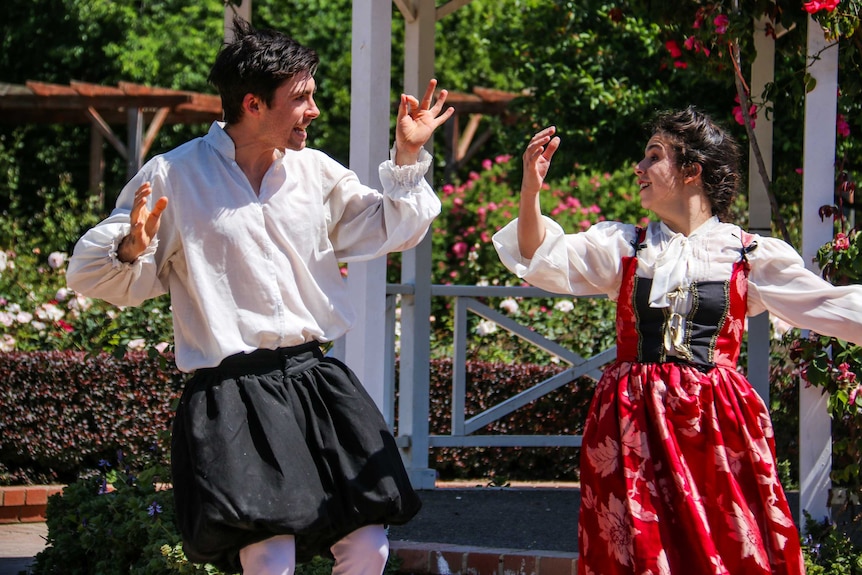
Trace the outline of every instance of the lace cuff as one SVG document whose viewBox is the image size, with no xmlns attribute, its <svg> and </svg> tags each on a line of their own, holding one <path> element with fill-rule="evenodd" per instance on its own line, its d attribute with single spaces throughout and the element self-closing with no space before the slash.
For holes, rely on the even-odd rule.
<svg viewBox="0 0 862 575">
<path fill-rule="evenodd" d="M 424 148 L 420 149 L 419 158 L 415 164 L 411 164 L 399 166 L 395 164 L 394 160 L 396 152 L 394 145 L 390 152 L 390 160 L 381 164 L 380 171 L 381 180 L 385 182 L 384 173 L 388 174 L 395 186 L 409 189 L 417 186 L 424 177 L 431 164 L 432 156 Z"/>
<path fill-rule="evenodd" d="M 113 238 L 109 249 L 108 256 L 113 269 L 122 268 L 130 268 L 139 264 L 142 258 L 155 254 L 158 244 L 158 238 L 154 238 L 146 249 L 139 255 L 137 259 L 131 262 L 124 262 L 120 260 L 117 253 L 122 239 L 128 234 L 125 232 L 120 235 Z"/>
</svg>

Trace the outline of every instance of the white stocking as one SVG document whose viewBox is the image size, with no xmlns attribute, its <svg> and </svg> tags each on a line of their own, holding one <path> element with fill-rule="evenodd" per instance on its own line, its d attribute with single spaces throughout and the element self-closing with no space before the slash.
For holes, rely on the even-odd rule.
<svg viewBox="0 0 862 575">
<path fill-rule="evenodd" d="M 332 575 L 382 575 L 389 553 L 389 543 L 385 529 L 382 525 L 368 525 L 355 530 L 340 540 L 330 548 L 335 559 Z"/>
<path fill-rule="evenodd" d="M 293 575 L 295 571 L 295 540 L 293 535 L 278 535 L 244 547 L 240 551 L 240 559 L 243 569 L 243 575 Z"/>
</svg>

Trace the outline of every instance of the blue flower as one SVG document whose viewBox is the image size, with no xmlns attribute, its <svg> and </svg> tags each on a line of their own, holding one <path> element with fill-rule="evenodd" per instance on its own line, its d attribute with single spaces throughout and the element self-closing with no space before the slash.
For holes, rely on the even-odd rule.
<svg viewBox="0 0 862 575">
<path fill-rule="evenodd" d="M 162 512 L 162 508 L 155 500 L 148 506 L 148 515 L 152 517 L 156 516 Z"/>
<path fill-rule="evenodd" d="M 109 493 L 108 489 L 108 485 L 106 479 L 102 479 L 98 494 L 101 495 Z"/>
<path fill-rule="evenodd" d="M 100 459 L 98 463 L 98 466 L 104 468 L 106 468 L 111 467 L 110 463 L 106 460 L 104 459 Z"/>
</svg>

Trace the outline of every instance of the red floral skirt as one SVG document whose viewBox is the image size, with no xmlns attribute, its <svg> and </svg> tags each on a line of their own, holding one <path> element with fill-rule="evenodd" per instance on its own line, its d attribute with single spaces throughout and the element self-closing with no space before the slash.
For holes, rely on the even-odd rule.
<svg viewBox="0 0 862 575">
<path fill-rule="evenodd" d="M 730 368 L 716 367 L 704 373 L 689 365 L 618 362 L 606 370 L 596 390 L 585 427 L 581 458 L 582 501 L 579 519 L 579 575 L 646 574 L 799 574 L 804 572 L 798 532 L 777 476 L 773 430 L 766 406 L 742 374 Z"/>
</svg>

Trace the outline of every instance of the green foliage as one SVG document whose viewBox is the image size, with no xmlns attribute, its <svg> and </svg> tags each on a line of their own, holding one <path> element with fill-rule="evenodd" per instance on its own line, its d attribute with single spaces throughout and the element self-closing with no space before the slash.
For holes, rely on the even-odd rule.
<svg viewBox="0 0 862 575">
<path fill-rule="evenodd" d="M 177 370 L 170 355 L 151 357 L 142 352 L 132 353 L 121 359 L 103 353 L 90 356 L 84 353 L 67 351 L 0 353 L 0 463 L 0 484 L 39 483 L 67 483 L 95 468 L 100 460 L 110 459 L 120 447 L 130 456 L 149 453 L 166 458 L 166 445 L 163 440 L 170 427 L 173 405 L 178 401 L 184 376 Z"/>
<path fill-rule="evenodd" d="M 669 65 L 663 46 L 663 30 L 658 23 L 624 12 L 612 3 L 593 0 L 548 1 L 544 0 L 526 0 L 515 3 L 518 14 L 494 22 L 494 30 L 489 30 L 489 42 L 503 52 L 499 61 L 508 63 L 513 89 L 528 88 L 531 94 L 516 101 L 512 110 L 518 120 L 505 127 L 500 146 L 507 150 L 521 150 L 529 138 L 538 128 L 555 124 L 563 141 L 552 168 L 558 174 L 566 174 L 577 162 L 602 170 L 610 170 L 637 157 L 647 136 L 641 126 L 657 109 L 686 105 L 692 102 L 717 103 L 732 85 L 707 75 L 686 83 L 680 70 Z"/>
<path fill-rule="evenodd" d="M 804 512 L 806 534 L 802 539 L 802 544 L 806 573 L 810 575 L 862 575 L 862 548 L 842 531 L 836 528 L 835 524 L 827 520 L 819 521 L 812 518 L 808 512 Z"/>
<path fill-rule="evenodd" d="M 213 92 L 207 82 L 209 67 L 214 60 L 221 43 L 214 40 L 223 37 L 223 3 L 218 0 L 209 0 L 205 2 L 189 2 L 185 0 L 151 0 L 144 2 L 136 2 L 128 9 L 128 26 L 121 41 L 104 45 L 104 54 L 117 62 L 121 79 L 134 82 L 153 83 L 159 86 L 182 90 Z"/>
<path fill-rule="evenodd" d="M 179 544 L 180 538 L 175 524 L 172 492 L 166 486 L 171 476 L 166 466 L 157 461 L 145 466 L 140 475 L 132 473 L 121 453 L 116 461 L 102 460 L 100 474 L 67 485 L 62 493 L 49 498 L 47 517 L 48 536 L 47 547 L 36 556 L 30 572 L 36 575 L 66 574 L 71 575 L 98 573 L 104 575 L 124 574 L 157 575 L 176 573 L 203 575 L 220 573 L 212 567 L 189 564 L 183 555 Z"/>
<path fill-rule="evenodd" d="M 119 308 L 103 301 L 92 300 L 68 289 L 65 283 L 65 270 L 69 251 L 83 231 L 98 222 L 100 207 L 95 196 L 82 201 L 72 188 L 67 174 L 62 174 L 56 186 L 38 190 L 35 194 L 41 208 L 36 212 L 21 205 L 22 195 L 16 192 L 10 196 L 10 204 L 0 216 L 0 351 L 62 350 L 99 351 L 114 351 L 121 357 L 128 348 L 141 349 L 148 347 L 153 354 L 157 344 L 163 351 L 172 341 L 172 325 L 168 296 L 154 299 L 137 308 Z M 10 176 L 10 187 L 15 187 L 15 178 Z"/>
<path fill-rule="evenodd" d="M 862 469 L 859 464 L 862 457 L 862 346 L 811 332 L 808 338 L 794 340 L 791 357 L 798 361 L 806 384 L 822 389 L 828 396 L 827 408 L 832 419 L 833 440 L 832 444 L 833 460 L 830 476 L 835 486 L 846 489 L 848 495 L 843 512 L 856 513 L 862 497 Z M 819 249 L 816 258 L 825 279 L 837 285 L 862 284 L 862 268 L 860 264 L 862 245 L 862 235 L 858 226 L 849 230 L 841 202 L 836 206 L 823 206 L 820 211 L 821 218 L 831 217 L 835 223 L 836 233 L 833 239 Z M 862 573 L 862 558 L 856 571 L 834 571 L 844 573 Z M 841 185 L 847 189 L 855 186 L 852 181 L 844 180 Z M 859 522 L 854 520 L 854 532 L 860 536 Z"/>
<path fill-rule="evenodd" d="M 118 452 L 117 461 L 102 460 L 99 474 L 67 485 L 62 492 L 49 498 L 47 517 L 48 536 L 46 548 L 37 554 L 28 572 L 32 575 L 121 575 L 230 575 L 211 565 L 193 563 L 185 556 L 176 520 L 169 468 L 161 461 L 139 461 L 132 467 L 128 465 L 129 458 Z M 332 572 L 332 559 L 316 557 L 309 562 L 297 565 L 295 575 L 327 575 Z M 401 560 L 392 555 L 383 574 L 395 575 Z M 133 467 L 144 469 L 139 473 L 132 472 Z"/>
<path fill-rule="evenodd" d="M 442 212 L 433 225 L 432 246 L 432 283 L 489 286 L 519 285 L 519 280 L 501 264 L 490 237 L 517 216 L 520 161 L 506 155 L 482 161 L 481 171 L 470 173 L 465 181 L 443 186 L 441 190 Z M 629 166 L 610 172 L 595 172 L 579 166 L 570 176 L 548 182 L 541 196 L 543 212 L 550 215 L 568 232 L 583 231 L 598 221 L 611 220 L 644 224 L 648 213 L 639 205 L 637 184 Z M 585 356 L 596 354 L 614 343 L 614 303 L 603 299 L 501 298 L 482 298 L 481 302 L 504 313 L 550 339 Z M 475 315 L 469 315 L 471 337 L 468 352 L 471 358 L 485 361 L 545 363 L 557 360 Z M 433 328 L 432 353 L 438 357 L 450 357 L 454 318 L 449 301 L 438 298 L 432 302 Z"/>
</svg>

